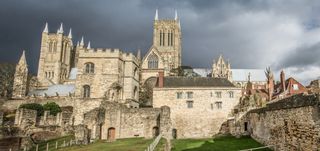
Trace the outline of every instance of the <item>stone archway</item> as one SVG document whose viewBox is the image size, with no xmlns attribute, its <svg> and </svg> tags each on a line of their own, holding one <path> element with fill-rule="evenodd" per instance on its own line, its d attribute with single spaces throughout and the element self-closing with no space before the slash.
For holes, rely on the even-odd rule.
<svg viewBox="0 0 320 151">
<path fill-rule="evenodd" d="M 115 139 L 115 129 L 116 128 L 112 127 L 108 129 L 108 135 L 107 139 L 110 141 L 116 140 Z"/>
</svg>

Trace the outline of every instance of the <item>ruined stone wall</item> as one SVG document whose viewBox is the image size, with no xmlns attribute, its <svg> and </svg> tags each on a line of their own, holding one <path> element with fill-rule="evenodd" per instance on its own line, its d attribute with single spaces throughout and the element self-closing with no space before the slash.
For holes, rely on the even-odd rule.
<svg viewBox="0 0 320 151">
<path fill-rule="evenodd" d="M 161 112 L 159 108 L 158 109 L 150 108 L 143 108 L 139 109 L 133 108 L 128 108 L 125 106 L 120 104 L 110 103 L 105 103 L 104 106 L 106 110 L 105 115 L 105 119 L 103 127 L 101 134 L 102 134 L 101 138 L 104 139 L 108 139 L 108 130 L 111 128 L 115 128 L 115 138 L 120 138 L 141 137 L 152 138 L 153 136 L 153 128 L 159 128 L 160 116 L 159 118 L 160 112 Z"/>
<path fill-rule="evenodd" d="M 240 126 L 243 133 L 244 129 L 244 122 L 248 122 L 248 130 L 252 137 L 258 141 L 266 145 L 275 145 L 276 150 L 305 150 L 316 151 L 320 146 L 320 135 L 319 98 L 315 95 L 311 95 L 305 96 L 300 94 L 272 103 L 268 104 L 267 107 L 262 108 L 253 110 L 249 112 L 243 120 Z"/>
<path fill-rule="evenodd" d="M 3 107 L 8 109 L 13 110 L 17 109 L 21 104 L 30 103 L 34 103 L 45 104 L 48 102 L 53 102 L 57 103 L 60 107 L 65 107 L 69 106 L 73 107 L 72 120 L 71 122 L 75 125 L 82 124 L 83 122 L 84 117 L 84 113 L 88 112 L 93 109 L 99 107 L 103 99 L 90 99 L 92 98 L 86 99 L 77 98 L 65 97 L 61 97 L 59 98 L 30 98 L 22 100 L 14 100 L 6 101 L 3 105 Z"/>
<path fill-rule="evenodd" d="M 15 120 L 14 124 L 21 127 L 32 125 L 34 126 L 36 124 L 37 120 L 37 111 L 28 109 L 21 108 L 16 111 Z"/>
<path fill-rule="evenodd" d="M 177 138 L 208 138 L 214 135 L 219 133 L 222 125 L 228 118 L 231 114 L 233 108 L 239 103 L 239 99 L 241 95 L 241 91 L 240 88 L 219 88 L 215 87 L 209 88 L 155 88 L 153 92 L 153 107 L 158 108 L 162 106 L 166 106 L 170 107 L 170 115 L 173 131 L 175 131 Z M 193 96 L 189 98 L 187 96 L 187 92 L 193 92 Z M 221 92 L 221 97 L 216 97 L 216 92 Z M 188 102 L 192 100 L 192 107 L 188 107 Z M 177 98 L 177 93 L 182 93 L 181 98 Z M 229 92 L 233 92 L 233 97 L 229 97 Z M 222 105 L 218 108 L 218 103 Z"/>
<path fill-rule="evenodd" d="M 110 102 L 105 101 L 100 107 L 95 109 L 88 112 L 84 115 L 84 125 L 86 125 L 91 132 L 91 139 L 109 139 L 109 140 L 121 138 L 125 138 L 140 137 L 151 138 L 155 136 L 160 133 L 165 133 L 166 136 L 171 136 L 170 114 L 170 110 L 168 107 L 158 108 L 129 108 L 122 104 Z"/>
</svg>

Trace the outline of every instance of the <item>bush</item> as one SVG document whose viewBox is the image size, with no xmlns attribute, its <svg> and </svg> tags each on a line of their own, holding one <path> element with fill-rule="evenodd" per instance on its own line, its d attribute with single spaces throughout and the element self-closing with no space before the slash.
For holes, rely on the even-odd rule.
<svg viewBox="0 0 320 151">
<path fill-rule="evenodd" d="M 20 108 L 24 108 L 27 109 L 36 110 L 37 112 L 37 116 L 39 116 L 43 115 L 44 111 L 44 109 L 42 105 L 37 103 L 29 103 L 27 104 L 22 104 L 18 107 Z"/>
<path fill-rule="evenodd" d="M 54 102 L 49 102 L 44 105 L 43 106 L 44 110 L 49 111 L 50 111 L 50 114 L 56 116 L 57 114 L 57 113 L 61 112 L 61 109 L 59 105 Z"/>
</svg>

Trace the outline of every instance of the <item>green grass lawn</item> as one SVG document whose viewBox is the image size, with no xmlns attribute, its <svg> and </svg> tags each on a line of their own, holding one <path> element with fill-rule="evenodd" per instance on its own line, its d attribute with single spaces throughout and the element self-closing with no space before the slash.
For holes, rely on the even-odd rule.
<svg viewBox="0 0 320 151">
<path fill-rule="evenodd" d="M 74 146 L 65 148 L 62 148 L 58 151 L 144 151 L 148 146 L 148 145 L 152 143 L 153 139 L 135 138 L 131 138 L 127 139 L 119 139 L 113 142 L 101 141 L 100 141 L 87 145 Z M 163 139 L 158 143 L 159 147 L 163 146 L 164 142 L 164 139 Z M 161 150 L 159 149 L 158 149 L 159 151 Z"/>
<path fill-rule="evenodd" d="M 43 151 L 46 150 L 47 144 L 48 142 L 49 144 L 49 151 L 57 150 L 55 149 L 56 143 L 57 141 L 58 143 L 58 147 L 63 146 L 63 143 L 65 140 L 66 144 L 67 145 L 71 139 L 74 139 L 74 136 L 65 136 L 63 137 L 58 138 L 54 139 L 50 139 L 52 140 L 42 142 L 37 145 L 39 145 L 38 147 L 39 151 Z M 35 145 L 29 150 L 32 151 L 36 150 L 36 145 Z"/>
<path fill-rule="evenodd" d="M 251 138 L 249 137 L 245 137 L 237 138 L 230 136 L 223 136 L 225 137 L 221 137 L 213 139 L 187 139 L 173 140 L 172 147 L 172 151 L 237 151 L 239 150 L 252 148 L 264 146 L 262 145 Z M 261 150 L 256 150 L 259 151 L 271 151 L 268 149 L 259 149 Z"/>
</svg>

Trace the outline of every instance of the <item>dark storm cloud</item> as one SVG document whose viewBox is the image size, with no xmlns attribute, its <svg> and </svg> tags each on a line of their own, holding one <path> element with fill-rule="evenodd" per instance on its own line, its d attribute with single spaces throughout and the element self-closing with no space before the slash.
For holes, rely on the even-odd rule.
<svg viewBox="0 0 320 151">
<path fill-rule="evenodd" d="M 42 30 L 45 22 L 49 23 L 49 32 L 55 32 L 59 26 L 60 22 L 64 22 L 65 32 L 71 27 L 73 31 L 74 42 L 80 39 L 83 34 L 86 42 L 91 41 L 92 47 L 119 48 L 133 52 L 140 48 L 145 54 L 151 45 L 152 39 L 152 26 L 155 9 L 159 9 L 159 18 L 174 18 L 174 9 L 177 9 L 181 22 L 182 30 L 183 64 L 198 67 L 210 67 L 213 59 L 222 54 L 229 59 L 233 68 L 264 68 L 270 65 L 279 70 L 283 68 L 295 68 L 307 67 L 319 67 L 319 61 L 313 56 L 319 56 L 318 42 L 320 42 L 320 33 L 319 24 L 320 2 L 313 0 L 307 1 L 293 0 L 174 0 L 68 0 L 1 0 L 0 5 L 0 62 L 16 62 L 23 48 L 27 50 L 27 59 L 31 69 L 34 73 L 37 68 Z"/>
<path fill-rule="evenodd" d="M 309 46 L 300 47 L 295 50 L 289 55 L 288 55 L 278 64 L 281 66 L 285 68 L 292 67 L 297 67 L 316 66 L 320 66 L 320 58 L 319 60 L 320 54 L 320 43 L 316 43 L 316 44 Z"/>
</svg>

